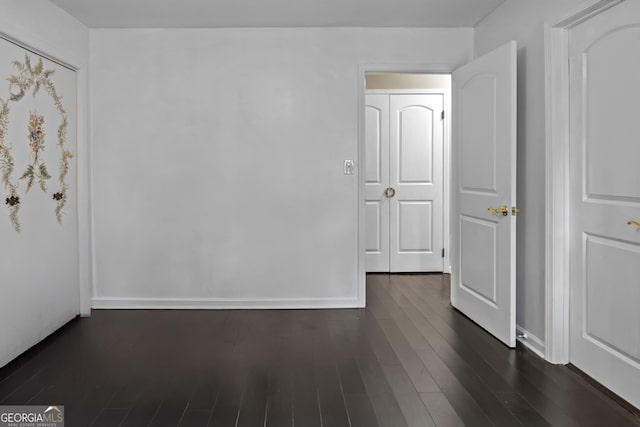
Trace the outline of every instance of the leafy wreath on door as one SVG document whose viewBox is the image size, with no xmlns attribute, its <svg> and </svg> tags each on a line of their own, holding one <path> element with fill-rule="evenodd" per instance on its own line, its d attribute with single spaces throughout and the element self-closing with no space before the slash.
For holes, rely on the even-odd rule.
<svg viewBox="0 0 640 427">
<path fill-rule="evenodd" d="M 18 190 L 18 180 L 27 180 L 27 193 L 37 179 L 42 192 L 47 192 L 46 183 L 51 177 L 44 162 L 39 156 L 44 147 L 44 116 L 30 112 L 28 138 L 33 160 L 17 180 L 12 178 L 15 167 L 14 159 L 11 153 L 12 147 L 5 142 L 7 135 L 9 123 L 10 103 L 19 103 L 30 90 L 34 97 L 40 90 L 44 90 L 52 99 L 61 120 L 57 130 L 57 146 L 60 152 L 57 181 L 58 189 L 51 194 L 55 204 L 54 212 L 58 222 L 62 223 L 63 210 L 67 202 L 68 185 L 66 179 L 69 169 L 69 162 L 74 154 L 66 148 L 68 120 L 67 113 L 62 101 L 62 96 L 57 91 L 50 77 L 56 72 L 52 69 L 44 69 L 42 58 L 38 58 L 38 62 L 33 67 L 29 56 L 25 55 L 24 63 L 17 61 L 12 62 L 18 73 L 10 75 L 7 79 L 9 83 L 9 99 L 0 99 L 0 180 L 9 194 L 4 203 L 8 207 L 11 224 L 16 231 L 20 231 L 19 211 L 21 202 Z"/>
</svg>

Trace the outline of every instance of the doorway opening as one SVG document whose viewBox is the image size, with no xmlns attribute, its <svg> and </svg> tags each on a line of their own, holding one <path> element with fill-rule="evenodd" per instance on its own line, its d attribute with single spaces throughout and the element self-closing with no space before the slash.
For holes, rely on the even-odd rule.
<svg viewBox="0 0 640 427">
<path fill-rule="evenodd" d="M 363 116 L 365 140 L 363 166 L 365 198 L 364 202 L 365 272 L 439 272 L 450 273 L 449 250 L 450 133 L 451 74 L 392 72 L 366 72 Z"/>
</svg>

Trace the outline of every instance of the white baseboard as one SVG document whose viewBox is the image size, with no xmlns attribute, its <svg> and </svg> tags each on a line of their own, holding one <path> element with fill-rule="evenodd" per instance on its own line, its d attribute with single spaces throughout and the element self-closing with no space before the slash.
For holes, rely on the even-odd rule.
<svg viewBox="0 0 640 427">
<path fill-rule="evenodd" d="M 545 359 L 545 345 L 543 341 L 520 326 L 516 325 L 517 340 L 530 350 L 543 359 Z M 522 334 L 525 337 L 521 337 Z"/>
<path fill-rule="evenodd" d="M 117 297 L 93 297 L 92 302 L 92 309 L 323 309 L 346 308 L 361 308 L 362 304 L 355 298 L 326 298 L 304 299 L 254 299 L 250 300 L 224 299 L 210 299 L 200 298 L 196 299 L 174 298 L 139 298 Z"/>
</svg>

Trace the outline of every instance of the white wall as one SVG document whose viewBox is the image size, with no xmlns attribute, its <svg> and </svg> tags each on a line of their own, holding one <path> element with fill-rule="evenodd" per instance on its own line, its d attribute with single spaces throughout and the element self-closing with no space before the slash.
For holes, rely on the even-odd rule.
<svg viewBox="0 0 640 427">
<path fill-rule="evenodd" d="M 34 202 L 21 208 L 23 231 L 18 235 L 11 227 L 4 202 L 5 192 L 3 188 L 0 228 L 1 243 L 0 248 L 0 336 L 0 367 L 45 337 L 79 313 L 80 284 L 88 285 L 89 275 L 86 250 L 79 256 L 79 238 L 83 248 L 87 248 L 88 228 L 86 171 L 77 171 L 74 163 L 68 179 L 77 180 L 82 188 L 78 194 L 73 181 L 63 227 L 56 223 L 49 201 L 45 210 L 36 212 L 33 208 L 41 202 L 33 188 L 27 198 Z M 86 105 L 85 69 L 88 57 L 88 31 L 74 19 L 47 1 L 3 0 L 0 4 L 0 32 L 29 46 L 80 68 L 78 94 L 78 105 Z M 86 152 L 85 127 L 82 117 L 75 128 L 75 118 L 71 117 L 69 139 L 74 138 L 78 132 L 80 146 L 75 149 L 77 162 L 82 162 Z M 3 74 L 8 70 L 10 61 L 25 59 L 20 49 L 2 49 L 5 54 L 1 56 Z M 4 75 L 0 77 L 0 97 L 7 98 L 8 86 Z M 65 91 L 69 97 L 68 106 L 75 103 L 75 88 L 66 87 Z M 49 146 L 55 142 L 56 129 L 50 129 Z M 64 85 L 60 74 L 53 79 Z M 50 164 L 50 172 L 55 171 L 57 165 Z M 20 57 L 8 57 L 12 51 Z M 78 229 L 78 218 L 81 218 L 82 226 Z M 10 123 L 10 136 L 15 133 Z M 40 103 L 41 110 L 48 107 Z M 20 150 L 13 144 L 16 153 Z M 70 82 L 73 87 L 73 73 Z M 84 268 L 79 267 L 84 261 Z"/>
<path fill-rule="evenodd" d="M 517 269 L 517 322 L 520 327 L 544 341 L 545 321 L 545 143 L 544 23 L 574 8 L 581 0 L 541 0 L 533 2 L 526 0 L 508 0 L 475 27 L 474 52 L 477 57 L 511 40 L 518 40 L 518 204 L 521 209 L 518 220 Z"/>
<path fill-rule="evenodd" d="M 457 66 L 471 58 L 472 29 L 230 29 L 152 30 L 91 30 L 91 80 L 96 269 L 94 307 L 161 306 L 255 307 L 292 306 L 353 306 L 357 304 L 357 176 L 343 176 L 343 159 L 358 159 L 358 93 L 360 64 L 427 63 Z"/>
</svg>

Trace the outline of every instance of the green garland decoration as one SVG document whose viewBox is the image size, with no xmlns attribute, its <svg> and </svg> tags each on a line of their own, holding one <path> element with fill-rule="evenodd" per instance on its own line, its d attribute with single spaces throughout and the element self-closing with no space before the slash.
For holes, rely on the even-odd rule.
<svg viewBox="0 0 640 427">
<path fill-rule="evenodd" d="M 50 77 L 56 71 L 52 69 L 44 69 L 42 58 L 38 58 L 36 65 L 32 66 L 30 57 L 26 54 L 24 63 L 17 61 L 12 62 L 18 73 L 8 76 L 9 88 L 9 97 L 7 101 L 0 99 L 0 168 L 3 184 L 8 191 L 10 196 L 6 200 L 9 210 L 12 226 L 16 231 L 20 231 L 20 224 L 18 218 L 18 212 L 20 205 L 20 201 L 17 191 L 18 184 L 10 178 L 14 169 L 14 162 L 11 152 L 11 147 L 5 144 L 8 125 L 9 107 L 9 102 L 19 102 L 31 90 L 34 97 L 42 88 L 53 100 L 56 108 L 61 118 L 61 122 L 57 131 L 58 141 L 57 145 L 61 153 L 58 168 L 58 190 L 52 196 L 56 204 L 55 213 L 58 223 L 62 222 L 63 210 L 66 204 L 68 187 L 66 179 L 69 169 L 69 162 L 73 157 L 73 153 L 66 149 L 65 145 L 67 137 L 68 118 L 66 110 L 62 102 L 62 97 L 57 91 Z M 45 147 L 43 142 L 44 134 L 43 132 L 40 139 L 36 133 L 34 140 L 32 121 L 30 116 L 30 144 L 34 157 L 34 164 L 29 166 L 21 178 L 28 180 L 27 191 L 31 188 L 33 181 L 37 176 L 42 190 L 46 191 L 45 181 L 51 177 L 43 163 L 38 162 L 38 152 Z M 29 167 L 35 168 L 32 176 L 29 171 Z"/>
</svg>

